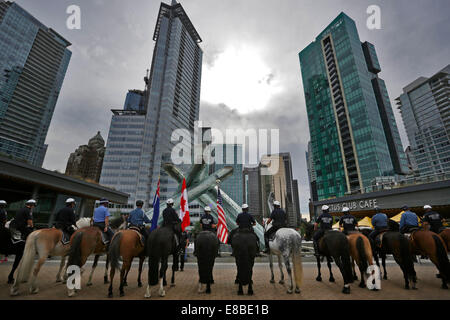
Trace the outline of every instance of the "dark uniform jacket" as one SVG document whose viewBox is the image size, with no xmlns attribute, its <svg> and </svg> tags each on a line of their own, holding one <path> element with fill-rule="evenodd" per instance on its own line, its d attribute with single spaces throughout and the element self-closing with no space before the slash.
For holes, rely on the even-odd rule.
<svg viewBox="0 0 450 320">
<path fill-rule="evenodd" d="M 356 224 L 357 226 L 357 221 L 355 217 L 353 215 L 349 214 L 346 214 L 340 218 L 339 224 L 343 226 L 345 232 L 346 231 L 351 231 L 355 230 Z"/>
<path fill-rule="evenodd" d="M 215 224 L 215 222 L 212 215 L 206 213 L 202 215 L 200 219 L 200 222 L 202 226 L 202 230 L 206 231 L 210 231 L 214 232 L 216 230 L 210 225 Z"/>
<path fill-rule="evenodd" d="M 72 225 L 76 225 L 76 216 L 73 208 L 67 206 L 59 210 L 55 218 L 55 226 L 60 229 L 65 230 L 72 226 Z"/>
<path fill-rule="evenodd" d="M 284 210 L 280 208 L 275 208 L 272 212 L 271 216 L 270 217 L 272 220 L 272 226 L 276 228 L 281 228 L 286 226 L 287 224 L 287 216 Z"/>
<path fill-rule="evenodd" d="M 322 213 L 318 218 L 316 222 L 319 224 L 320 229 L 327 230 L 332 229 L 333 217 L 328 213 Z"/>
<path fill-rule="evenodd" d="M 167 207 L 163 212 L 163 226 L 172 226 L 177 223 L 181 222 L 181 221 L 178 215 L 175 210 L 171 207 Z"/>
<path fill-rule="evenodd" d="M 0 227 L 4 227 L 4 226 L 7 221 L 7 213 L 5 209 L 1 208 L 0 209 Z"/>
<path fill-rule="evenodd" d="M 432 211 L 428 212 L 427 212 L 424 214 L 423 221 L 429 222 L 431 231 L 435 232 L 439 232 L 439 231 L 443 226 L 442 221 L 442 217 L 439 213 Z"/>
<path fill-rule="evenodd" d="M 31 209 L 27 207 L 24 207 L 18 211 L 14 219 L 14 227 L 19 230 L 21 231 L 25 229 L 28 226 L 27 221 L 32 219 Z"/>
<path fill-rule="evenodd" d="M 236 222 L 241 229 L 244 228 L 251 228 L 254 222 L 255 224 L 256 222 L 253 216 L 247 212 L 243 212 L 239 214 L 236 220 Z"/>
</svg>

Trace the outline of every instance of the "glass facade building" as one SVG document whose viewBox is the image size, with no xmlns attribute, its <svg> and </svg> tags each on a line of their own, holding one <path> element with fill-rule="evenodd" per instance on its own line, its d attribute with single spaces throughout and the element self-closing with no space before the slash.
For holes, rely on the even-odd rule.
<svg viewBox="0 0 450 320">
<path fill-rule="evenodd" d="M 71 52 L 67 49 L 71 44 L 52 29 L 47 27 L 15 3 L 7 1 L 0 1 L 0 128 L 0 153 L 19 159 L 40 167 L 43 162 L 47 147 L 44 143 L 71 56 Z"/>
<path fill-rule="evenodd" d="M 397 127 L 384 83 L 377 75 L 381 70 L 373 44 L 361 43 L 354 21 L 342 12 L 338 17 L 317 36 L 315 41 L 302 50 L 299 54 L 311 140 L 312 159 L 316 176 L 316 186 L 319 200 L 355 193 L 363 193 L 371 190 L 371 185 L 377 176 L 391 176 L 408 173 L 407 162 L 399 136 Z"/>
<path fill-rule="evenodd" d="M 419 175 L 423 176 L 450 172 L 450 65 L 448 65 L 430 78 L 421 77 L 416 80 L 404 88 L 402 94 L 396 99 L 397 105 L 400 110 L 410 144 L 409 155 L 412 166 L 418 171 Z"/>
</svg>

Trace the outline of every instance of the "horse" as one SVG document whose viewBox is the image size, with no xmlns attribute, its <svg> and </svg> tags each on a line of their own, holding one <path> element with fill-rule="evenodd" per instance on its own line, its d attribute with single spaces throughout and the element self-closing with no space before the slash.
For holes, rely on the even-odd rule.
<svg viewBox="0 0 450 320">
<path fill-rule="evenodd" d="M 430 257 L 429 258 L 435 265 L 439 271 L 440 277 L 442 281 L 441 289 L 448 289 L 447 283 L 450 283 L 450 263 L 448 258 L 445 241 L 437 234 L 431 231 L 420 229 L 419 230 L 413 231 L 410 237 L 411 250 L 413 254 L 419 254 Z"/>
<path fill-rule="evenodd" d="M 358 232 L 359 233 L 351 233 L 347 236 L 349 243 L 350 255 L 352 258 L 352 265 L 354 280 L 358 279 L 356 275 L 354 263 L 356 262 L 360 271 L 361 276 L 361 280 L 359 286 L 361 288 L 365 288 L 364 275 L 366 273 L 369 266 L 374 264 L 373 260 L 372 247 L 370 242 L 368 238 L 363 234 Z"/>
<path fill-rule="evenodd" d="M 25 245 L 25 241 L 21 240 L 13 240 L 11 232 L 8 227 L 0 226 L 0 253 L 5 255 L 15 255 L 15 259 L 11 270 L 8 276 L 7 284 L 13 284 L 14 280 L 13 275 L 19 264 L 22 258 Z M 6 224 L 9 225 L 9 223 Z"/>
<path fill-rule="evenodd" d="M 446 245 L 447 251 L 448 252 L 450 252 L 450 229 L 448 228 L 445 229 L 439 233 L 439 234 L 444 241 Z"/>
<path fill-rule="evenodd" d="M 164 298 L 165 294 L 164 286 L 166 285 L 166 271 L 168 267 L 168 259 L 169 255 L 173 255 L 173 258 L 176 259 L 177 251 L 177 246 L 175 238 L 174 227 L 181 235 L 181 223 L 178 223 L 173 226 L 171 225 L 163 226 L 152 231 L 147 240 L 147 254 L 149 258 L 148 282 L 144 298 L 151 298 L 151 286 L 154 286 L 158 284 L 158 279 L 160 282 L 159 295 Z M 175 286 L 175 274 L 176 266 L 174 262 L 172 265 L 172 271 L 171 286 Z"/>
<path fill-rule="evenodd" d="M 327 263 L 330 274 L 329 282 L 335 282 L 331 268 L 331 257 L 333 258 L 343 277 L 344 285 L 342 292 L 345 294 L 350 294 L 350 288 L 349 284 L 354 282 L 350 259 L 349 246 L 349 242 L 345 234 L 339 231 L 330 230 L 325 232 L 325 235 L 319 240 L 319 253 L 327 258 Z M 322 281 L 320 268 L 321 268 L 320 256 L 316 256 L 318 271 L 318 276 L 316 277 L 316 281 Z"/>
<path fill-rule="evenodd" d="M 255 237 L 258 237 L 250 230 L 240 229 L 233 235 L 231 243 L 232 249 L 234 253 L 237 269 L 237 281 L 239 285 L 238 295 L 243 295 L 243 286 L 248 285 L 248 295 L 253 295 L 252 278 L 254 262 L 255 257 L 259 250 Z"/>
<path fill-rule="evenodd" d="M 95 254 L 94 260 L 87 284 L 87 286 L 91 286 L 93 274 L 96 268 L 100 256 L 107 253 L 107 246 L 102 239 L 102 231 L 96 226 L 89 226 L 77 230 L 71 237 L 70 242 L 70 247 L 68 265 L 75 265 L 81 268 L 81 272 L 83 272 L 83 267 L 90 255 Z M 120 230 L 125 228 L 126 224 L 120 216 L 111 220 L 110 226 L 113 231 L 116 231 L 116 228 Z M 109 264 L 108 255 L 107 256 L 104 277 L 104 284 L 108 283 L 107 273 Z M 75 294 L 75 289 L 68 289 L 68 296 L 72 298 Z"/>
<path fill-rule="evenodd" d="M 63 231 L 53 227 L 33 231 L 27 238 L 24 249 L 22 258 L 18 267 L 17 279 L 14 282 L 10 292 L 11 297 L 19 294 L 19 284 L 28 281 L 30 274 L 33 268 L 30 288 L 30 293 L 35 294 L 39 292 L 39 289 L 37 285 L 37 276 L 42 266 L 49 256 L 61 256 L 61 263 L 56 278 L 56 282 L 63 282 L 62 271 L 64 269 L 66 257 L 69 251 L 70 247 L 69 243 L 64 244 L 62 241 L 63 237 Z M 80 218 L 76 223 L 77 227 L 81 228 L 90 222 L 84 218 Z M 36 252 L 39 257 L 37 264 L 33 269 Z"/>
<path fill-rule="evenodd" d="M 145 244 L 141 239 L 142 236 L 138 230 L 131 228 L 126 230 L 120 230 L 113 236 L 108 254 L 111 266 L 110 275 L 110 285 L 108 291 L 108 297 L 112 299 L 113 295 L 112 291 L 113 285 L 113 281 L 116 269 L 119 269 L 119 259 L 121 256 L 123 261 L 120 274 L 120 285 L 119 289 L 121 298 L 124 294 L 124 287 L 126 284 L 126 278 L 131 267 L 134 257 L 139 257 L 138 287 L 142 287 L 141 277 L 142 269 L 145 258 Z"/>
<path fill-rule="evenodd" d="M 295 293 L 300 293 L 300 288 L 303 278 L 303 270 L 301 256 L 301 248 L 302 238 L 299 233 L 292 229 L 288 228 L 279 228 L 275 234 L 273 240 L 269 240 L 269 258 L 271 273 L 271 278 L 270 283 L 274 283 L 273 262 L 272 254 L 277 255 L 281 276 L 280 284 L 284 284 L 284 277 L 281 259 L 282 256 L 290 279 L 290 285 L 287 291 L 289 294 L 293 293 L 293 287 L 294 287 L 289 258 L 292 257 L 292 261 L 295 281 Z"/>
<path fill-rule="evenodd" d="M 214 282 L 213 277 L 213 269 L 218 249 L 218 243 L 216 234 L 210 231 L 201 231 L 197 236 L 194 243 L 196 252 L 198 268 L 199 280 L 199 284 L 198 293 L 204 293 L 211 294 L 211 286 Z M 206 288 L 203 292 L 203 285 L 206 284 Z"/>
</svg>

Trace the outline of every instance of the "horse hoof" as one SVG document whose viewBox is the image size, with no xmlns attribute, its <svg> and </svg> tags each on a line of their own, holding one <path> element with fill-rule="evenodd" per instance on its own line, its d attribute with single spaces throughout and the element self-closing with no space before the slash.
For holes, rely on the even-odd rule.
<svg viewBox="0 0 450 320">
<path fill-rule="evenodd" d="M 243 295 L 243 291 L 238 291 L 238 295 Z"/>
<path fill-rule="evenodd" d="M 299 294 L 301 292 L 299 288 L 296 288 L 295 291 L 296 294 Z"/>
<path fill-rule="evenodd" d="M 160 297 L 164 297 L 166 293 L 165 293 L 164 289 L 163 291 L 159 293 Z"/>
<path fill-rule="evenodd" d="M 145 298 L 147 299 L 151 297 L 151 295 L 147 294 L 145 294 L 144 297 Z"/>
<path fill-rule="evenodd" d="M 62 280 L 60 279 L 56 279 L 56 283 L 62 282 Z"/>
<path fill-rule="evenodd" d="M 18 296 L 19 294 L 19 293 L 18 289 L 16 289 L 12 288 L 10 292 L 10 296 Z"/>
<path fill-rule="evenodd" d="M 384 275 L 383 278 L 385 280 L 389 279 L 388 278 L 387 275 Z"/>
<path fill-rule="evenodd" d="M 292 289 L 288 289 L 287 292 L 288 294 L 292 294 L 293 293 Z"/>
<path fill-rule="evenodd" d="M 365 288 L 366 287 L 364 283 L 360 283 L 359 286 L 361 288 Z"/>
<path fill-rule="evenodd" d="M 123 297 L 125 295 L 124 292 L 120 292 L 120 297 Z"/>
<path fill-rule="evenodd" d="M 37 294 L 39 292 L 39 288 L 30 288 L 30 294 Z"/>
<path fill-rule="evenodd" d="M 127 287 L 125 286 L 128 286 L 127 282 L 125 282 L 124 281 L 123 286 Z"/>
<path fill-rule="evenodd" d="M 208 288 L 205 292 L 206 294 L 210 294 L 211 292 L 210 288 L 208 291 Z"/>
<path fill-rule="evenodd" d="M 138 287 L 142 287 L 142 283 L 138 283 Z"/>
<path fill-rule="evenodd" d="M 113 294 L 112 293 L 108 293 L 108 298 L 113 298 Z"/>
<path fill-rule="evenodd" d="M 72 291 L 72 290 L 68 292 L 68 297 L 71 297 L 75 296 L 75 291 Z"/>
<path fill-rule="evenodd" d="M 279 283 L 280 284 L 284 284 L 284 280 L 280 280 Z"/>
<path fill-rule="evenodd" d="M 443 289 L 448 289 L 448 286 L 446 284 L 442 284 L 441 287 Z"/>
<path fill-rule="evenodd" d="M 175 287 L 175 283 L 171 283 L 170 287 Z"/>
<path fill-rule="evenodd" d="M 329 280 L 329 282 L 335 282 L 335 279 L 332 277 L 330 277 Z"/>
<path fill-rule="evenodd" d="M 342 291 L 342 293 L 346 294 L 350 294 L 350 287 L 344 287 Z"/>
<path fill-rule="evenodd" d="M 272 279 L 271 278 L 270 283 L 274 284 L 272 283 L 274 283 L 276 282 Z"/>
<path fill-rule="evenodd" d="M 322 281 L 322 277 L 321 276 L 317 276 L 319 277 L 316 277 L 316 281 L 322 282 L 320 281 Z"/>
<path fill-rule="evenodd" d="M 89 282 L 85 285 L 88 286 L 92 286 L 92 282 Z"/>
<path fill-rule="evenodd" d="M 14 282 L 14 278 L 8 278 L 7 284 L 13 284 Z"/>
<path fill-rule="evenodd" d="M 251 290 L 249 290 L 248 293 L 249 296 L 253 295 L 253 291 Z"/>
</svg>

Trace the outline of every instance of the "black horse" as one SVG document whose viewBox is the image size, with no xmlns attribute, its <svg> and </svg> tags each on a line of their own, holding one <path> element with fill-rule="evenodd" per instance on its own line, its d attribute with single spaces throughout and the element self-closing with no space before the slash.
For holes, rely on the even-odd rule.
<svg viewBox="0 0 450 320">
<path fill-rule="evenodd" d="M 165 296 L 164 286 L 167 284 L 166 279 L 166 271 L 168 267 L 168 257 L 172 254 L 174 261 L 172 268 L 171 286 L 175 286 L 175 276 L 176 266 L 175 262 L 177 258 L 177 244 L 175 239 L 174 228 L 177 229 L 180 234 L 181 232 L 181 223 L 177 223 L 174 227 L 170 226 L 164 226 L 154 230 L 150 234 L 147 240 L 147 254 L 149 258 L 148 283 L 146 291 L 145 298 L 151 298 L 151 286 L 154 286 L 158 284 L 158 280 L 160 280 L 159 296 Z"/>
<path fill-rule="evenodd" d="M 346 235 L 341 232 L 331 230 L 326 232 L 319 242 L 319 253 L 327 258 L 327 263 L 330 274 L 329 282 L 335 282 L 331 268 L 331 256 L 340 270 L 343 277 L 344 283 L 343 293 L 348 294 L 350 293 L 350 288 L 349 284 L 354 281 L 351 265 L 349 249 L 349 243 Z M 322 281 L 321 272 L 321 265 L 320 258 L 318 255 L 317 258 L 318 275 L 316 279 L 318 281 Z"/>
<path fill-rule="evenodd" d="M 24 252 L 25 245 L 25 241 L 20 240 L 20 241 L 13 243 L 11 234 L 10 229 L 2 226 L 0 229 L 0 254 L 9 255 L 15 254 L 15 258 L 10 274 L 8 275 L 8 279 L 7 284 L 13 284 L 14 280 L 13 275 L 21 260 Z"/>
<path fill-rule="evenodd" d="M 218 249 L 217 235 L 212 232 L 208 231 L 201 231 L 197 236 L 195 240 L 195 248 L 197 259 L 199 278 L 199 293 L 203 292 L 203 284 L 206 284 L 206 289 L 205 293 L 210 294 L 211 292 L 210 284 L 214 283 L 213 276 L 213 269 Z"/>
<path fill-rule="evenodd" d="M 252 282 L 252 278 L 254 262 L 258 249 L 256 238 L 257 236 L 252 231 L 243 229 L 239 229 L 233 236 L 231 240 L 231 244 L 235 258 L 237 269 L 237 281 L 239 285 L 238 295 L 243 295 L 243 286 L 248 284 L 248 296 L 253 294 Z"/>
<path fill-rule="evenodd" d="M 393 220 L 388 220 L 388 231 L 384 232 L 382 238 L 381 246 L 376 246 L 370 237 L 368 238 L 371 242 L 374 256 L 377 266 L 380 267 L 379 256 L 381 257 L 383 269 L 383 279 L 387 280 L 386 259 L 386 254 L 392 254 L 396 262 L 402 270 L 405 282 L 405 289 L 410 289 L 410 280 L 412 283 L 412 289 L 416 289 L 416 285 L 417 279 L 414 267 L 414 259 L 410 249 L 409 241 L 404 235 L 399 232 L 399 224 Z M 363 233 L 367 235 L 370 234 L 370 230 L 366 231 L 364 229 Z"/>
</svg>

